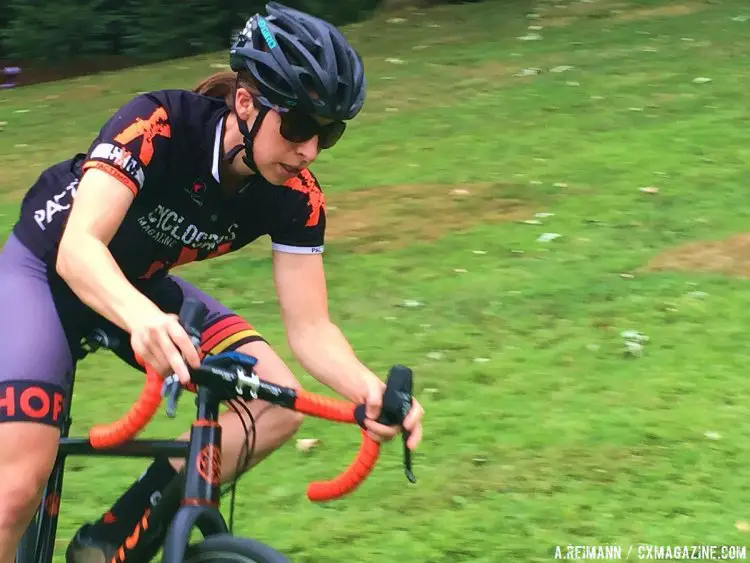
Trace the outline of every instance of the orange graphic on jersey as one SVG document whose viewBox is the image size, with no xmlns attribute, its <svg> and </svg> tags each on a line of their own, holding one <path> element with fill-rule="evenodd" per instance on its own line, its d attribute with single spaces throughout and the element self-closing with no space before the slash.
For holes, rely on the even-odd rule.
<svg viewBox="0 0 750 563">
<path fill-rule="evenodd" d="M 161 261 L 154 261 L 150 266 L 146 272 L 138 278 L 144 280 L 149 279 L 155 274 L 160 271 L 164 268 L 166 264 Z"/>
<path fill-rule="evenodd" d="M 170 269 L 196 261 L 198 258 L 198 250 L 187 247 L 183 247 L 180 252 L 179 256 L 175 262 L 154 261 L 145 273 L 138 279 L 149 279 L 156 273 L 165 268 Z M 230 252 L 232 243 L 228 242 L 220 245 L 206 256 L 207 260 Z"/>
<path fill-rule="evenodd" d="M 145 274 L 144 273 L 139 279 L 149 279 L 156 273 L 165 268 L 169 269 L 195 261 L 198 255 L 198 250 L 185 247 L 183 247 L 175 263 L 169 262 L 157 261 L 153 262 Z"/>
<path fill-rule="evenodd" d="M 153 156 L 154 150 L 153 143 L 153 139 L 158 136 L 166 138 L 171 138 L 171 130 L 166 111 L 163 107 L 159 107 L 153 112 L 149 118 L 145 120 L 139 117 L 123 131 L 115 137 L 115 141 L 124 145 L 142 136 L 142 142 L 139 155 L 139 159 L 145 167 L 149 164 Z"/>
<path fill-rule="evenodd" d="M 214 251 L 210 252 L 207 256 L 208 259 L 216 257 L 227 253 L 231 251 L 232 242 L 228 242 L 219 245 Z"/>
<path fill-rule="evenodd" d="M 316 226 L 320 220 L 320 213 L 321 207 L 325 212 L 325 197 L 317 183 L 310 172 L 306 169 L 301 171 L 300 175 L 288 181 L 284 185 L 294 190 L 307 194 L 309 198 L 310 212 L 308 219 L 305 226 Z"/>
<path fill-rule="evenodd" d="M 197 259 L 198 255 L 198 250 L 187 247 L 183 247 L 179 255 L 177 260 L 174 264 L 170 265 L 170 269 L 178 266 L 193 262 Z"/>
</svg>

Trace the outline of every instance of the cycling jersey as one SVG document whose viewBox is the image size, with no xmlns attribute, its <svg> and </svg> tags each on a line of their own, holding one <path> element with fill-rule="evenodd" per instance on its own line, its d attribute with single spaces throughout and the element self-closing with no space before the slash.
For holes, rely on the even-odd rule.
<svg viewBox="0 0 750 563">
<path fill-rule="evenodd" d="M 235 251 L 262 236 L 269 235 L 276 251 L 307 254 L 323 252 L 326 217 L 324 198 L 317 180 L 308 169 L 283 185 L 273 185 L 258 175 L 250 176 L 237 197 L 229 198 L 220 191 L 219 165 L 224 154 L 222 141 L 228 109 L 224 101 L 181 90 L 162 90 L 137 96 L 115 113 L 104 126 L 88 151 L 45 170 L 24 198 L 14 234 L 36 256 L 48 264 L 54 263 L 60 238 L 82 174 L 93 168 L 106 172 L 126 185 L 136 196 L 108 249 L 128 279 L 145 279 L 163 275 L 172 267 Z"/>
<path fill-rule="evenodd" d="M 130 364 L 137 366 L 126 334 L 80 301 L 55 269 L 58 246 L 79 182 L 87 169 L 98 169 L 118 179 L 136 195 L 108 248 L 128 279 L 163 311 L 177 314 L 185 298 L 200 299 L 209 309 L 203 326 L 201 348 L 208 353 L 240 349 L 244 345 L 264 338 L 245 320 L 219 302 L 168 271 L 175 266 L 232 252 L 264 235 L 269 235 L 276 251 L 311 254 L 323 252 L 326 219 L 324 199 L 315 177 L 307 169 L 282 186 L 271 184 L 258 175 L 250 177 L 236 198 L 223 196 L 220 187 L 224 129 L 229 110 L 223 101 L 184 91 L 164 90 L 137 96 L 114 114 L 86 152 L 47 168 L 24 196 L 18 220 L 0 255 L 0 304 L 4 312 L 0 326 L 0 338 L 6 366 L 0 375 L 0 422 L 23 420 L 59 426 L 64 419 L 60 405 L 66 405 L 76 363 L 86 354 L 79 343 L 92 329 L 105 327 L 121 334 L 121 346 L 113 351 Z"/>
</svg>

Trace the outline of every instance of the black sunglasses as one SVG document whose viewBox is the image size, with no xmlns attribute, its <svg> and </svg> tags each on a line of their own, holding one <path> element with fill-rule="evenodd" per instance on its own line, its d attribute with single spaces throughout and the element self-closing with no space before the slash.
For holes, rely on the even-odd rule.
<svg viewBox="0 0 750 563">
<path fill-rule="evenodd" d="M 294 143 L 301 143 L 306 142 L 318 135 L 318 145 L 320 149 L 328 149 L 334 146 L 342 136 L 346 128 L 346 123 L 342 121 L 337 121 L 323 125 L 310 115 L 298 110 L 281 107 L 273 104 L 264 97 L 255 95 L 253 99 L 258 110 L 258 104 L 268 109 L 272 109 L 281 115 L 280 132 L 283 138 Z"/>
</svg>

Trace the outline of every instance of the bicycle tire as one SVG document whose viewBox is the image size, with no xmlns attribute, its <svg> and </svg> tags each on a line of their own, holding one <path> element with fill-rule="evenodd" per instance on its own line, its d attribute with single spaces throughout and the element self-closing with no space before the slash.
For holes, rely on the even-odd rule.
<svg viewBox="0 0 750 563">
<path fill-rule="evenodd" d="M 287 558 L 272 548 L 255 540 L 237 537 L 227 534 L 218 534 L 207 537 L 201 543 L 190 545 L 185 555 L 184 563 L 291 563 Z"/>
</svg>

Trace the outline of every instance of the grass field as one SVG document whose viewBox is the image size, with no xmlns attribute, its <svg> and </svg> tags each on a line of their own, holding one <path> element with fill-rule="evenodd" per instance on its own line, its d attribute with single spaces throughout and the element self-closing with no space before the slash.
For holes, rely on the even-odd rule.
<svg viewBox="0 0 750 563">
<path fill-rule="evenodd" d="M 332 314 L 364 361 L 381 374 L 397 361 L 414 367 L 418 395 L 426 409 L 425 440 L 414 462 L 418 485 L 408 485 L 401 469 L 400 442 L 386 446 L 375 475 L 352 496 L 326 506 L 311 505 L 303 495 L 308 481 L 337 473 L 353 456 L 359 436 L 350 428 L 308 420 L 297 437 L 318 437 L 322 444 L 308 456 L 287 445 L 240 482 L 237 531 L 273 544 L 297 563 L 372 562 L 538 562 L 552 560 L 556 544 L 746 544 L 750 542 L 750 347 L 747 336 L 750 323 L 750 236 L 748 113 L 750 6 L 740 0 L 560 2 L 493 2 L 390 14 L 347 29 L 366 59 L 371 87 L 368 105 L 337 149 L 323 155 L 314 168 L 327 194 L 330 227 L 326 258 Z M 86 148 L 105 119 L 136 92 L 165 87 L 190 87 L 225 61 L 223 53 L 4 92 L 0 100 L 1 229 L 10 230 L 23 192 L 45 166 Z M 261 241 L 244 252 L 183 268 L 180 273 L 251 319 L 290 362 L 271 281 L 268 241 Z M 75 527 L 96 516 L 146 467 L 143 461 L 69 460 L 62 506 L 60 553 Z M 73 413 L 76 435 L 123 412 L 140 388 L 141 376 L 103 355 L 80 367 Z M 178 420 L 156 419 L 146 435 L 169 437 L 183 430 L 192 413 L 186 400 Z M 321 392 L 317 382 L 298 370 L 302 385 Z"/>
</svg>

